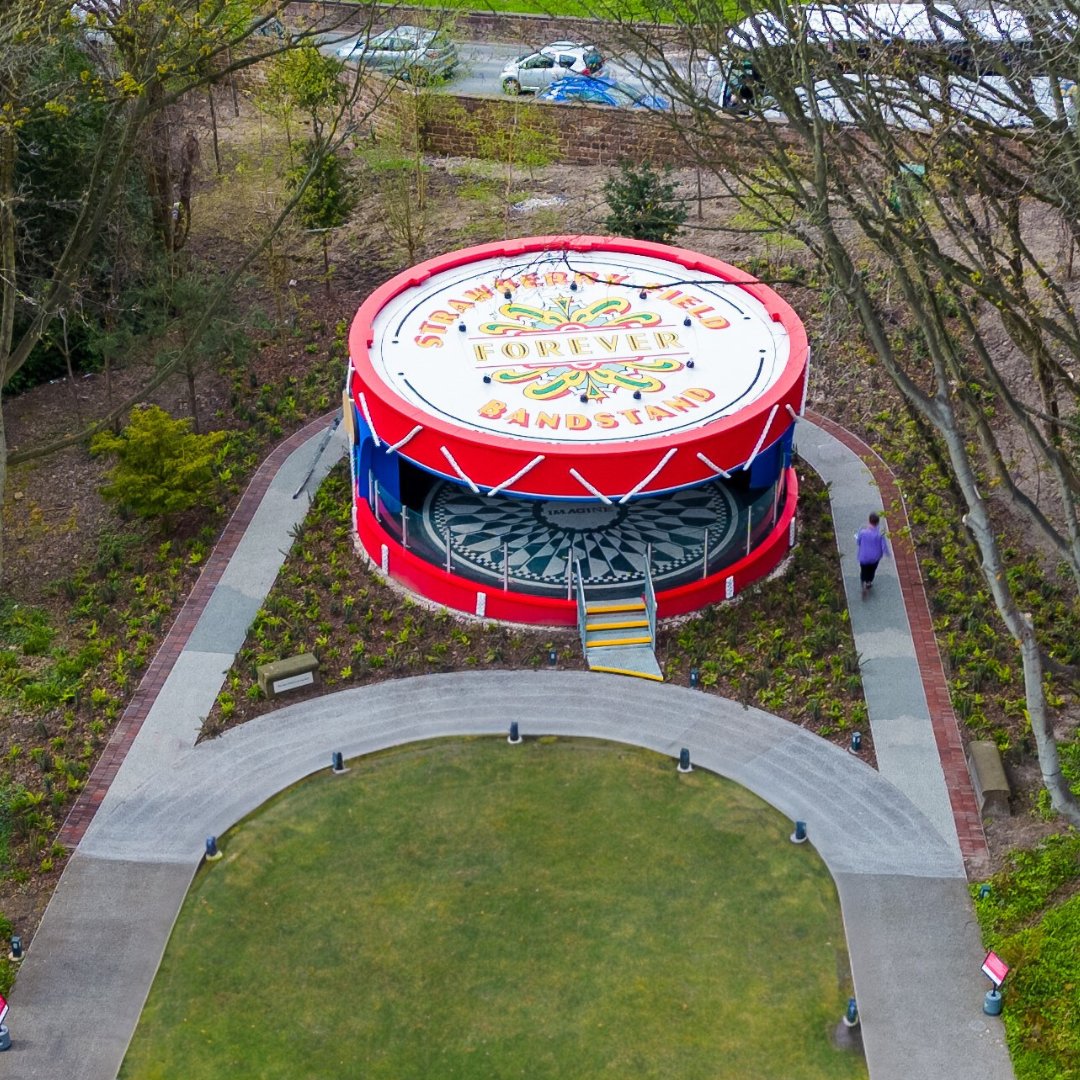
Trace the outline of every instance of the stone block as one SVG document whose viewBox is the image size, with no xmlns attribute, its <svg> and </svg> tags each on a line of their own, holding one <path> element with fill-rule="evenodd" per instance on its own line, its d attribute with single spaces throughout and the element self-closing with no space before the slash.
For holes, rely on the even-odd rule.
<svg viewBox="0 0 1080 1080">
<path fill-rule="evenodd" d="M 314 654 L 304 653 L 262 665 L 257 668 L 258 685 L 267 699 L 274 699 L 290 691 L 318 684 L 318 661 Z"/>
<path fill-rule="evenodd" d="M 1006 817 L 1011 815 L 1010 800 L 1011 790 L 998 748 L 994 742 L 987 740 L 979 740 L 969 743 L 967 750 L 967 760 L 980 814 L 989 817 Z"/>
</svg>

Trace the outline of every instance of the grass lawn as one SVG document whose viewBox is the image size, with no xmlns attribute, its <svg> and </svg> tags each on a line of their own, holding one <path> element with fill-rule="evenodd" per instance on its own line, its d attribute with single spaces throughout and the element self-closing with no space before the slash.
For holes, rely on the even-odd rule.
<svg viewBox="0 0 1080 1080">
<path fill-rule="evenodd" d="M 672 0 L 668 2 L 656 2 L 652 0 L 634 0 L 617 5 L 610 4 L 604 0 L 562 0 L 556 5 L 547 0 L 486 0 L 482 3 L 441 0 L 413 0 L 410 6 L 434 9 L 452 19 L 455 12 L 483 11 L 544 16 L 577 17 L 615 23 L 695 25 L 703 21 L 712 24 L 722 21 L 733 23 L 739 22 L 745 14 L 737 0 L 718 0 L 707 8 Z"/>
<path fill-rule="evenodd" d="M 121 1078 L 371 1078 L 433 1080 L 466 1077 L 752 1078 L 756 1080 L 866 1077 L 863 1061 L 830 1045 L 849 992 L 847 954 L 833 881 L 812 848 L 788 843 L 792 824 L 750 793 L 702 770 L 679 776 L 672 760 L 651 753 L 583 740 L 540 740 L 515 747 L 491 738 L 418 744 L 361 759 L 344 778 L 321 774 L 274 799 L 223 839 L 224 860 L 201 869 L 187 898 L 121 1073 Z"/>
</svg>

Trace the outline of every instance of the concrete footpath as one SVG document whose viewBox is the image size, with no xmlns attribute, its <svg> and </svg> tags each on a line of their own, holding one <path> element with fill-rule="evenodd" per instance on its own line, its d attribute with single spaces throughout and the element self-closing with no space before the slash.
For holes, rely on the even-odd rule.
<svg viewBox="0 0 1080 1080">
<path fill-rule="evenodd" d="M 267 513 L 253 513 L 228 565 L 158 684 L 141 723 L 123 737 L 131 744 L 96 800 L 78 820 L 83 835 L 27 954 L 12 999 L 12 1049 L 0 1057 L 0 1075 L 14 1079 L 113 1080 L 208 835 L 220 835 L 269 797 L 304 776 L 326 768 L 333 750 L 351 757 L 410 741 L 448 735 L 502 733 L 516 719 L 525 735 L 587 736 L 640 745 L 671 755 L 688 746 L 695 763 L 741 783 L 790 817 L 807 821 L 810 840 L 834 875 L 843 912 L 871 1079 L 1007 1080 L 1013 1076 L 999 1020 L 982 1015 L 982 951 L 966 888 L 960 841 L 948 817 L 950 769 L 933 768 L 934 719 L 911 685 L 914 648 L 904 644 L 904 597 L 886 578 L 862 607 L 855 588 L 853 619 L 882 771 L 770 714 L 686 688 L 583 672 L 471 672 L 385 682 L 290 706 L 195 746 L 194 739 L 261 597 L 273 582 L 302 502 L 290 494 L 313 462 L 319 431 L 285 461 L 267 489 Z M 842 553 L 848 524 L 882 502 L 872 484 L 849 496 L 851 456 L 834 438 L 801 423 L 799 448 L 832 485 Z M 337 444 L 318 461 L 316 482 L 341 452 Z M 844 579 L 853 578 L 849 544 Z"/>
</svg>

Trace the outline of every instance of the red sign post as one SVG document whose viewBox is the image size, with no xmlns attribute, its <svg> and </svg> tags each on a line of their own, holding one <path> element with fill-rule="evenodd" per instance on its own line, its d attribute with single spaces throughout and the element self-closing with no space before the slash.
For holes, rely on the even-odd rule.
<svg viewBox="0 0 1080 1080">
<path fill-rule="evenodd" d="M 989 951 L 981 967 L 982 972 L 994 983 L 999 989 L 1010 969 L 993 951 Z"/>
</svg>

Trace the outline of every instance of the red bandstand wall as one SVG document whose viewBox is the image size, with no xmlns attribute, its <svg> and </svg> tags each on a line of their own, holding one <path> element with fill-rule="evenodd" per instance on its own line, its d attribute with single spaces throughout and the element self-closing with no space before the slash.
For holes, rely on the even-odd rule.
<svg viewBox="0 0 1080 1080">
<path fill-rule="evenodd" d="M 576 626 L 578 617 L 576 601 L 503 590 L 496 585 L 485 586 L 445 570 L 413 554 L 384 531 L 365 500 L 356 499 L 357 531 L 361 546 L 377 568 L 382 566 L 382 547 L 387 547 L 389 572 L 392 579 L 434 603 L 468 614 L 476 615 L 478 594 L 486 594 L 484 619 L 540 625 Z M 777 523 L 766 539 L 741 560 L 710 576 L 657 594 L 657 614 L 660 619 L 694 612 L 708 605 L 738 596 L 744 588 L 768 574 L 783 561 L 791 547 L 792 528 L 798 499 L 798 483 L 794 468 L 787 470 L 785 502 L 779 511 Z M 730 596 L 727 588 L 729 578 L 732 583 Z"/>
</svg>

